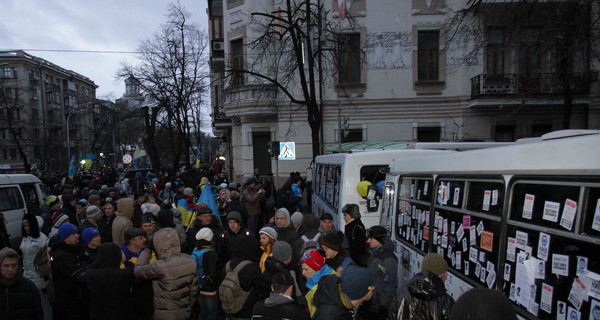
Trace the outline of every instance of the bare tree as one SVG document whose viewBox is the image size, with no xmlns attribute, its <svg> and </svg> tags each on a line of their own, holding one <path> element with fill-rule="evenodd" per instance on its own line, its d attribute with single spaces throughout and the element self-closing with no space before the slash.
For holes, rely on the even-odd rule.
<svg viewBox="0 0 600 320">
<path fill-rule="evenodd" d="M 142 41 L 138 48 L 141 63 L 135 66 L 124 66 L 120 72 L 120 76 L 124 78 L 132 75 L 137 80 L 145 99 L 145 104 L 142 109 L 145 114 L 145 128 L 144 143 L 148 154 L 154 166 L 160 167 L 161 163 L 159 151 L 168 153 L 172 155 L 172 168 L 177 168 L 182 157 L 187 156 L 192 145 L 191 136 L 194 125 L 192 120 L 199 104 L 203 103 L 203 97 L 206 93 L 207 83 L 207 65 L 206 50 L 207 36 L 205 32 L 200 30 L 197 25 L 190 22 L 190 14 L 178 3 L 170 5 L 167 13 L 168 20 L 151 39 Z M 161 134 L 167 134 L 169 143 L 158 146 L 155 139 L 159 129 Z"/>
<path fill-rule="evenodd" d="M 6 79 L 0 79 L 0 132 L 8 132 L 9 137 L 15 142 L 18 153 L 23 160 L 25 172 L 30 174 L 31 170 L 31 166 L 25 147 L 33 142 L 31 128 L 36 128 L 38 124 L 32 124 L 32 114 L 31 109 L 27 108 L 23 100 L 24 90 L 17 81 L 9 81 Z"/>
<path fill-rule="evenodd" d="M 600 58 L 600 49 L 598 45 L 600 30 L 598 10 L 600 6 L 600 0 L 567 0 L 563 1 L 525 0 L 494 1 L 486 0 L 469 0 L 464 8 L 454 12 L 448 22 L 447 49 L 461 42 L 469 42 L 473 44 L 463 57 L 463 65 L 472 65 L 476 57 L 481 57 L 486 47 L 493 42 L 497 47 L 495 52 L 487 51 L 488 58 L 492 53 L 506 64 L 510 63 L 519 67 L 522 76 L 519 80 L 517 91 L 521 98 L 534 97 L 543 94 L 544 86 L 551 89 L 553 94 L 563 97 L 562 129 L 566 129 L 570 127 L 573 99 L 576 95 L 588 93 L 592 79 L 592 60 Z M 511 50 L 518 57 L 516 61 L 509 61 Z M 504 71 L 498 70 L 500 74 Z"/>
<path fill-rule="evenodd" d="M 239 78 L 247 77 L 249 83 L 263 86 L 265 93 L 274 90 L 289 100 L 290 104 L 299 106 L 298 111 L 305 108 L 308 123 L 311 130 L 312 154 L 314 159 L 321 151 L 320 133 L 322 121 L 322 98 L 324 82 L 322 75 L 328 72 L 336 72 L 339 59 L 337 48 L 343 44 L 334 31 L 337 26 L 328 23 L 324 18 L 326 14 L 321 3 L 308 0 L 282 0 L 282 5 L 271 12 L 252 12 L 250 26 L 258 36 L 247 44 L 248 52 L 251 53 L 245 66 L 231 60 L 225 71 L 233 88 L 240 84 Z M 348 17 L 348 25 L 351 29 L 356 27 L 352 17 Z"/>
</svg>

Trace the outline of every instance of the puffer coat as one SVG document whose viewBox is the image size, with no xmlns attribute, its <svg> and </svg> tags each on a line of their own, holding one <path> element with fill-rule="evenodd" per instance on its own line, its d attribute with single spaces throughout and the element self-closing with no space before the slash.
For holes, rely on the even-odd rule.
<svg viewBox="0 0 600 320">
<path fill-rule="evenodd" d="M 133 199 L 129 198 L 121 198 L 117 203 L 118 216 L 114 220 L 112 224 L 112 239 L 114 243 L 120 246 L 124 243 L 124 232 L 128 229 L 133 227 L 132 219 L 133 217 Z"/>
<path fill-rule="evenodd" d="M 414 276 L 408 283 L 408 291 L 410 295 L 403 298 L 400 302 L 400 308 L 398 314 L 398 319 L 440 320 L 449 319 L 450 313 L 454 304 L 454 300 L 447 294 L 444 283 L 438 276 L 429 271 L 422 271 Z"/>
<path fill-rule="evenodd" d="M 150 249 L 145 249 L 141 254 L 134 268 L 134 274 L 137 278 L 153 280 L 154 300 L 154 319 L 185 320 L 190 318 L 192 307 L 196 300 L 199 278 L 196 263 L 192 257 L 180 252 L 180 240 L 176 231 L 172 228 L 162 228 L 154 234 L 152 239 L 158 260 L 149 265 L 151 254 Z"/>
</svg>

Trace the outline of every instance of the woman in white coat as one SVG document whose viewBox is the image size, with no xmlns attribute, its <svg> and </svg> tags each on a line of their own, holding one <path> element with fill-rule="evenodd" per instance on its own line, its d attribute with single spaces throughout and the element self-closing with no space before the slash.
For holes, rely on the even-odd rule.
<svg viewBox="0 0 600 320">
<path fill-rule="evenodd" d="M 23 259 L 23 276 L 33 282 L 40 292 L 44 314 L 44 319 L 51 319 L 52 311 L 48 298 L 45 292 L 50 278 L 50 264 L 47 244 L 48 240 L 47 236 L 40 231 L 43 224 L 43 218 L 29 214 L 24 214 L 22 222 L 22 241 L 19 248 L 22 253 Z"/>
</svg>

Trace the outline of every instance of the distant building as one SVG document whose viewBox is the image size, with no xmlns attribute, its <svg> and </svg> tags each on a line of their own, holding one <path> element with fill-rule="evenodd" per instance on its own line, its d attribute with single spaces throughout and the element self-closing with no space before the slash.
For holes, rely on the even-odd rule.
<svg viewBox="0 0 600 320">
<path fill-rule="evenodd" d="M 537 136 L 562 128 L 565 95 L 572 95 L 569 128 L 600 129 L 600 97 L 597 78 L 598 60 L 583 47 L 583 63 L 566 70 L 569 80 L 568 91 L 551 61 L 553 50 L 543 50 L 528 40 L 529 35 L 549 26 L 548 21 L 536 20 L 535 25 L 520 29 L 513 42 L 507 43 L 500 40 L 502 28 L 491 26 L 485 15 L 480 16 L 479 30 L 461 29 L 465 41 L 447 42 L 448 19 L 455 9 L 465 7 L 467 0 L 421 0 L 389 1 L 345 0 L 345 19 L 341 19 L 338 4 L 341 0 L 314 0 L 313 5 L 321 4 L 325 13 L 322 21 L 333 27 L 333 32 L 324 38 L 342 40 L 345 45 L 330 49 L 338 50 L 336 64 L 324 61 L 323 82 L 314 85 L 322 88 L 322 153 L 337 152 L 339 143 L 362 141 L 513 141 L 521 137 Z M 208 0 L 213 117 L 214 133 L 223 135 L 233 176 L 238 182 L 251 175 L 256 167 L 264 174 L 275 171 L 275 162 L 267 152 L 269 141 L 295 141 L 296 161 L 279 161 L 279 175 L 283 178 L 293 171 L 305 172 L 312 159 L 310 131 L 304 107 L 293 103 L 275 87 L 260 84 L 260 80 L 242 72 L 232 73 L 226 70 L 243 69 L 264 72 L 274 69 L 271 65 L 256 64 L 258 52 L 252 52 L 249 43 L 258 38 L 257 28 L 252 25 L 252 12 L 272 13 L 285 6 L 286 1 L 256 0 Z M 482 43 L 481 50 L 465 63 L 465 56 Z M 470 34 L 483 36 L 478 45 Z M 314 47 L 322 40 L 314 36 Z"/>
<path fill-rule="evenodd" d="M 24 167 L 24 154 L 29 164 L 43 169 L 58 170 L 68 170 L 68 160 L 72 154 L 88 153 L 92 151 L 94 120 L 93 113 L 97 111 L 95 107 L 96 85 L 92 80 L 76 72 L 65 69 L 46 60 L 29 54 L 21 50 L 14 51 L 0 51 L 0 86 L 5 94 L 0 96 L 0 171 L 7 172 L 23 171 Z M 67 144 L 67 126 L 69 130 L 70 147 Z M 18 135 L 16 140 L 11 133 L 12 129 Z M 70 148 L 71 155 L 67 154 Z"/>
</svg>

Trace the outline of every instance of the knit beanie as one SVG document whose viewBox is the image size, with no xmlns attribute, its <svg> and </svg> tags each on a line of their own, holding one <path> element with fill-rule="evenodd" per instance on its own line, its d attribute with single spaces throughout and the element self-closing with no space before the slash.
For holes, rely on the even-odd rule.
<svg viewBox="0 0 600 320">
<path fill-rule="evenodd" d="M 368 238 L 372 238 L 376 240 L 381 244 L 385 244 L 387 242 L 388 238 L 388 233 L 387 229 L 381 226 L 377 225 L 368 229 L 366 233 L 367 237 Z"/>
<path fill-rule="evenodd" d="M 286 222 L 285 223 L 284 228 L 287 228 L 290 224 L 291 223 L 290 219 L 290 215 L 289 211 L 285 208 L 281 208 L 277 210 L 275 214 L 275 218 L 284 218 Z"/>
<path fill-rule="evenodd" d="M 466 292 L 457 300 L 452 309 L 449 320 L 461 320 L 465 319 L 476 320 L 517 320 L 515 311 L 511 303 L 505 295 L 498 291 L 485 288 L 475 288 Z"/>
<path fill-rule="evenodd" d="M 315 250 L 313 250 L 308 252 L 301 258 L 301 262 L 305 264 L 309 267 L 315 271 L 319 271 L 321 269 L 325 262 L 325 257 Z"/>
<path fill-rule="evenodd" d="M 82 240 L 86 245 L 95 237 L 99 235 L 99 234 L 98 230 L 92 227 L 88 228 L 86 228 L 82 233 Z"/>
<path fill-rule="evenodd" d="M 98 206 L 94 205 L 89 205 L 86 210 L 86 214 L 87 218 L 91 218 L 101 214 L 101 210 Z"/>
<path fill-rule="evenodd" d="M 272 248 L 273 258 L 280 261 L 280 262 L 284 262 L 291 258 L 292 254 L 292 250 L 291 245 L 284 241 L 278 241 L 274 243 Z"/>
<path fill-rule="evenodd" d="M 51 220 L 52 223 L 55 228 L 59 228 L 65 221 L 69 219 L 68 216 L 62 213 L 58 212 L 57 212 L 52 215 Z"/>
<path fill-rule="evenodd" d="M 52 207 L 54 205 L 59 202 L 59 201 L 58 197 L 54 195 L 51 195 L 47 197 L 46 204 L 48 207 Z"/>
<path fill-rule="evenodd" d="M 65 223 L 58 228 L 58 234 L 61 240 L 65 241 L 64 240 L 73 234 L 77 233 L 77 227 L 74 225 L 70 223 Z"/>
<path fill-rule="evenodd" d="M 156 224 L 156 217 L 152 214 L 148 212 L 144 214 L 143 213 L 142 220 L 142 224 L 147 223 L 151 223 Z"/>
<path fill-rule="evenodd" d="M 448 267 L 447 261 L 443 257 L 436 253 L 429 253 L 424 257 L 421 270 L 424 271 L 429 271 L 439 276 L 440 275 L 447 271 Z"/>
<path fill-rule="evenodd" d="M 291 221 L 292 223 L 297 225 L 301 225 L 302 223 L 303 214 L 301 212 L 297 211 L 295 213 L 291 215 Z"/>
<path fill-rule="evenodd" d="M 351 300 L 357 300 L 362 298 L 369 293 L 369 287 L 373 285 L 374 281 L 374 277 L 371 272 L 367 269 L 359 266 L 349 265 L 342 272 L 340 276 L 341 287 L 344 294 Z"/>
<path fill-rule="evenodd" d="M 192 197 L 193 195 L 193 189 L 192 189 L 188 187 L 184 189 L 183 194 L 187 197 Z"/>
<path fill-rule="evenodd" d="M 277 239 L 278 234 L 277 234 L 276 230 L 270 227 L 264 227 L 259 231 L 259 235 L 261 234 L 265 234 L 271 238 L 272 239 Z"/>
<path fill-rule="evenodd" d="M 322 246 L 325 246 L 333 250 L 338 251 L 341 249 L 342 241 L 340 238 L 337 233 L 329 233 L 320 238 L 319 242 L 320 242 Z"/>
<path fill-rule="evenodd" d="M 227 216 L 227 220 L 235 220 L 239 223 L 241 223 L 241 214 L 239 212 L 235 211 L 231 211 Z"/>
<path fill-rule="evenodd" d="M 175 225 L 173 219 L 173 214 L 171 210 L 167 209 L 163 209 L 158 212 L 158 214 L 157 221 L 159 226 L 162 228 L 170 227 L 175 229 Z"/>
<path fill-rule="evenodd" d="M 147 210 L 147 212 L 149 212 L 156 216 L 157 216 L 160 210 L 160 206 L 156 204 L 152 203 L 146 203 L 145 206 Z"/>
<path fill-rule="evenodd" d="M 128 229 L 124 232 L 124 238 L 125 242 L 127 242 L 132 239 L 138 236 L 145 236 L 145 232 L 138 228 L 133 227 Z"/>
<path fill-rule="evenodd" d="M 88 199 L 88 203 L 92 203 L 101 199 L 100 198 L 98 195 L 94 194 L 90 195 L 89 195 Z"/>
<path fill-rule="evenodd" d="M 212 230 L 210 228 L 206 227 L 205 227 L 201 229 L 196 233 L 196 240 L 204 240 L 208 242 L 212 241 L 214 235 Z"/>
</svg>

